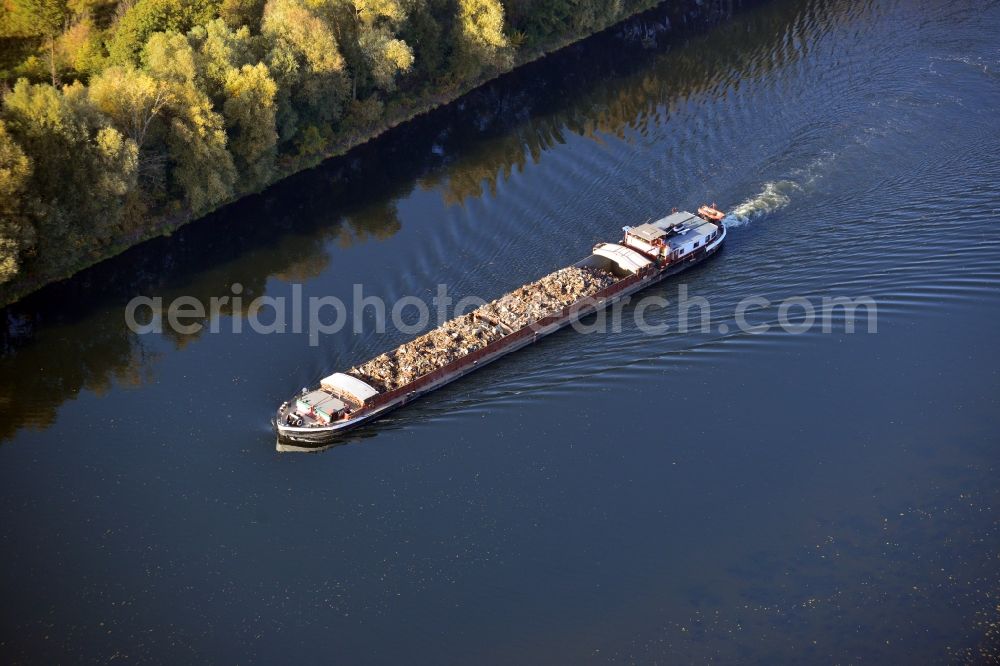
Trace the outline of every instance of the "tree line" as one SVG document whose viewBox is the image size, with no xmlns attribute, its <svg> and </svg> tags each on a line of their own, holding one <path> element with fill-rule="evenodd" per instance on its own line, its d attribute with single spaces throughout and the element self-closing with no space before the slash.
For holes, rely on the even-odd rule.
<svg viewBox="0 0 1000 666">
<path fill-rule="evenodd" d="M 0 0 L 0 305 L 18 292 L 69 274 L 150 235 L 168 229 L 317 161 L 425 107 L 429 101 L 443 100 L 554 45 L 589 34 L 656 3 L 652 0 L 508 0 L 506 6 L 499 0 Z"/>
</svg>

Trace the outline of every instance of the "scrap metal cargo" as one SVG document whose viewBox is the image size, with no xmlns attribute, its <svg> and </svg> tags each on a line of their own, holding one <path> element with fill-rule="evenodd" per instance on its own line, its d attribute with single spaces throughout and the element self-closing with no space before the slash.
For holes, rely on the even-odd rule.
<svg viewBox="0 0 1000 666">
<path fill-rule="evenodd" d="M 430 332 L 349 370 L 348 374 L 360 379 L 383 391 L 394 390 L 473 352 L 477 351 L 513 332 L 564 308 L 609 286 L 616 281 L 615 276 L 607 270 L 573 266 L 559 270 L 479 308 L 473 312 L 451 320 Z"/>
</svg>

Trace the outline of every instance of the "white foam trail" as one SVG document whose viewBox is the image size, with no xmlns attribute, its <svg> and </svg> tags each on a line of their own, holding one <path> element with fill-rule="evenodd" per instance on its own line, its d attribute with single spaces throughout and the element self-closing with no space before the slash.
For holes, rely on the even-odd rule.
<svg viewBox="0 0 1000 666">
<path fill-rule="evenodd" d="M 746 200 L 728 212 L 724 222 L 727 226 L 739 226 L 787 206 L 791 199 L 791 194 L 801 191 L 802 187 L 797 183 L 791 180 L 778 180 L 780 181 L 767 182 L 760 193 Z"/>
<path fill-rule="evenodd" d="M 836 153 L 826 152 L 810 162 L 806 167 L 793 170 L 790 175 L 794 178 L 766 182 L 761 192 L 741 203 L 727 213 L 724 222 L 727 226 L 740 226 L 781 209 L 789 204 L 793 195 L 811 188 L 826 171 L 826 167 L 835 159 Z"/>
</svg>

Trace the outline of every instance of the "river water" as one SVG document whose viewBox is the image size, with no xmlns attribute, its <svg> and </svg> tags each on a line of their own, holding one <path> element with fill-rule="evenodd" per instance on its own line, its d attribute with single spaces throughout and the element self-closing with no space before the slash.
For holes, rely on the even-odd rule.
<svg viewBox="0 0 1000 666">
<path fill-rule="evenodd" d="M 671 661 L 979 661 L 997 655 L 1000 583 L 1000 390 L 996 346 L 1000 289 L 1000 3 L 959 0 L 774 1 L 741 12 L 715 28 L 658 13 L 534 64 L 349 154 L 43 292 L 6 311 L 0 375 L 0 653 L 5 661 L 143 660 L 428 662 Z M 400 332 L 345 331 L 310 345 L 308 332 L 260 335 L 229 312 L 212 319 L 219 332 L 134 334 L 126 328 L 122 310 L 133 295 L 223 297 L 238 283 L 244 296 L 350 296 L 354 283 L 390 302 L 408 294 L 428 300 L 442 283 L 452 295 L 492 298 L 579 258 L 627 224 L 713 200 L 732 215 L 727 247 L 710 261 L 645 293 L 677 301 L 679 285 L 710 302 L 708 329 L 681 333 L 679 308 L 650 309 L 648 320 L 671 328 L 654 336 L 638 328 L 627 305 L 621 330 L 584 334 L 569 329 L 421 400 L 332 449 L 312 455 L 275 453 L 269 416 L 291 392 L 408 339 Z M 849 333 L 844 316 L 797 334 L 779 328 L 779 302 L 870 297 L 877 305 L 877 333 L 863 320 Z M 749 317 L 767 333 L 741 331 L 735 309 L 747 297 L 769 299 Z"/>
</svg>

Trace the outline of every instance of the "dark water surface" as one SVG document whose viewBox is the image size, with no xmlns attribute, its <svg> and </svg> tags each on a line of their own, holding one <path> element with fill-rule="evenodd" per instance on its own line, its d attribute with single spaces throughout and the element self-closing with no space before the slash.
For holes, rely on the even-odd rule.
<svg viewBox="0 0 1000 666">
<path fill-rule="evenodd" d="M 357 151 L 8 309 L 0 365 L 0 659 L 15 660 L 470 662 L 627 661 L 978 661 L 997 651 L 1000 584 L 1000 377 L 996 355 L 1000 282 L 1000 4 L 959 0 L 777 1 L 708 30 L 677 29 L 651 50 L 620 34 L 604 36 L 523 71 Z M 310 348 L 306 335 L 234 334 L 230 315 L 219 318 L 219 334 L 135 336 L 123 325 L 122 308 L 133 295 L 221 297 L 238 281 L 249 295 L 288 296 L 297 282 L 306 296 L 349 295 L 354 282 L 385 298 L 432 295 L 436 286 L 490 298 L 585 255 L 593 242 L 658 213 L 714 200 L 739 217 L 723 254 L 682 277 L 691 293 L 711 299 L 711 332 L 679 334 L 673 308 L 649 317 L 675 326 L 664 335 L 646 336 L 628 318 L 619 333 L 583 335 L 568 330 L 424 399 L 339 447 L 317 455 L 276 455 L 268 419 L 276 405 L 301 386 L 397 344 L 406 335 L 344 332 Z M 878 331 L 745 334 L 733 327 L 736 303 L 753 294 L 771 299 L 869 296 L 878 304 Z M 678 280 L 650 290 L 674 300 Z M 773 308 L 755 313 L 755 322 L 776 323 Z"/>
</svg>

